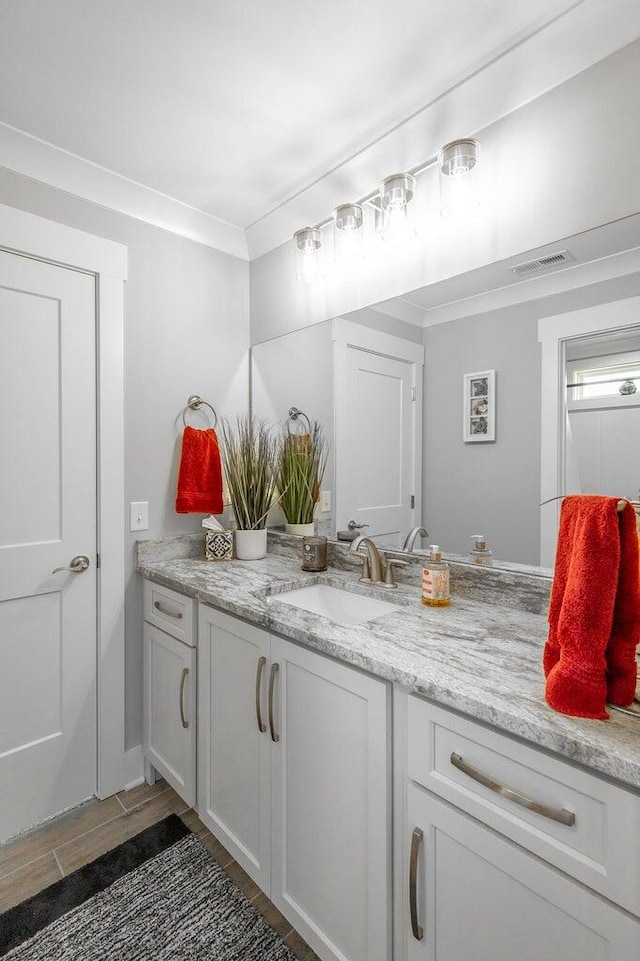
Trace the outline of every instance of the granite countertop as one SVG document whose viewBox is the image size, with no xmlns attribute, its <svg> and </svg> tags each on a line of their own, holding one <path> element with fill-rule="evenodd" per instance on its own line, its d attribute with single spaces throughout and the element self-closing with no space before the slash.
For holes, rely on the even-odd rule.
<svg viewBox="0 0 640 961">
<path fill-rule="evenodd" d="M 146 577 L 294 641 L 341 660 L 576 762 L 640 790 L 640 719 L 613 712 L 609 721 L 577 719 L 558 714 L 545 703 L 541 658 L 548 627 L 544 616 L 453 595 L 451 607 L 430 609 L 422 605 L 418 588 L 402 584 L 395 592 L 359 584 L 356 571 L 330 570 L 322 574 L 306 574 L 294 558 L 269 553 L 264 560 L 211 563 L 197 558 L 167 559 L 139 556 L 138 570 Z M 358 626 L 347 626 L 277 601 L 278 592 L 311 583 L 323 583 L 378 597 L 397 605 L 397 611 Z"/>
</svg>

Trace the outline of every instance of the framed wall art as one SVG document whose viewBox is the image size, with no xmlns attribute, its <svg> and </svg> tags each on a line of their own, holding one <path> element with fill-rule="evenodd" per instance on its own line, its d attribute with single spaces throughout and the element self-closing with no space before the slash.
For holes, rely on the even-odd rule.
<svg viewBox="0 0 640 961">
<path fill-rule="evenodd" d="M 487 370 L 463 375 L 463 442 L 495 442 L 495 388 L 496 374 L 495 370 Z"/>
</svg>

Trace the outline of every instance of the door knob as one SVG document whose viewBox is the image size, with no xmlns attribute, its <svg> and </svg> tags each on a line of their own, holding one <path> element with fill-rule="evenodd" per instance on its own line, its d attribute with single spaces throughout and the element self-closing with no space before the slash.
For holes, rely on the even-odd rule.
<svg viewBox="0 0 640 961">
<path fill-rule="evenodd" d="M 76 573 L 84 572 L 90 565 L 90 559 L 85 555 L 77 555 L 71 560 L 69 565 L 55 568 L 51 573 L 52 575 L 63 571 L 70 571 Z"/>
</svg>

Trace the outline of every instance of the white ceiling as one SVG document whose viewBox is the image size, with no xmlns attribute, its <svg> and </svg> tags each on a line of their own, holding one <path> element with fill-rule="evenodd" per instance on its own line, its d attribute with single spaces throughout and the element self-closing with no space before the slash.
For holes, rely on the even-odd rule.
<svg viewBox="0 0 640 961">
<path fill-rule="evenodd" d="M 3 0 L 0 10 L 0 121 L 244 229 L 390 130 L 446 90 L 574 4 L 569 0 L 429 0 L 324 0 L 319 4 L 292 0 L 132 0 Z"/>
</svg>

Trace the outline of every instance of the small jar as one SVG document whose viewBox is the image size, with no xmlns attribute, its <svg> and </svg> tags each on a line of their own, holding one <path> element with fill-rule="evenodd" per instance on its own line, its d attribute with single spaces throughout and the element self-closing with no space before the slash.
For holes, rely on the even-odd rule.
<svg viewBox="0 0 640 961">
<path fill-rule="evenodd" d="M 327 569 L 327 538 L 324 536 L 305 536 L 303 539 L 303 552 L 302 569 L 311 572 L 320 572 Z"/>
</svg>

